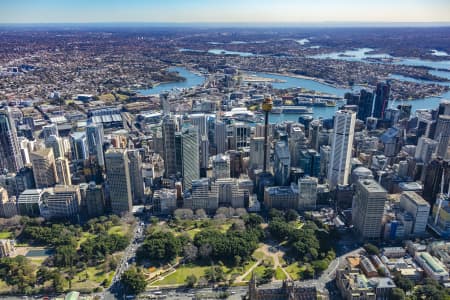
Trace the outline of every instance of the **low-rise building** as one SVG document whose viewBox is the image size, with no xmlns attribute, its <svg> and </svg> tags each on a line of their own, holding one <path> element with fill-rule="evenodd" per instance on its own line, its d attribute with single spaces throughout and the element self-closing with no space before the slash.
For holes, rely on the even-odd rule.
<svg viewBox="0 0 450 300">
<path fill-rule="evenodd" d="M 439 282 L 447 282 L 449 279 L 449 275 L 448 271 L 442 262 L 441 262 L 436 258 L 431 255 L 427 252 L 417 252 L 415 255 L 415 259 L 419 265 L 423 268 L 427 276 Z"/>
</svg>

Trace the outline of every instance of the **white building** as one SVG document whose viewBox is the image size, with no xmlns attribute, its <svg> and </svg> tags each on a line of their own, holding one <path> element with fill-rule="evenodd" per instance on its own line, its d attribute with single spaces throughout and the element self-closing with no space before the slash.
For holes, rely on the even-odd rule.
<svg viewBox="0 0 450 300">
<path fill-rule="evenodd" d="M 409 213 L 413 216 L 414 222 L 411 234 L 416 235 L 424 234 L 425 232 L 430 212 L 430 204 L 419 195 L 417 193 L 410 191 L 406 191 L 401 194 L 400 201 L 400 207 Z"/>
<path fill-rule="evenodd" d="M 303 210 L 312 210 L 316 209 L 317 193 L 318 179 L 314 177 L 307 177 L 298 179 L 298 199 L 299 197 L 298 209 Z"/>
<path fill-rule="evenodd" d="M 331 154 L 328 175 L 328 183 L 333 190 L 338 184 L 347 186 L 350 173 L 350 165 L 352 154 L 352 148 L 353 144 L 356 119 L 356 113 L 352 111 L 340 110 L 335 113 L 335 115 Z"/>
</svg>

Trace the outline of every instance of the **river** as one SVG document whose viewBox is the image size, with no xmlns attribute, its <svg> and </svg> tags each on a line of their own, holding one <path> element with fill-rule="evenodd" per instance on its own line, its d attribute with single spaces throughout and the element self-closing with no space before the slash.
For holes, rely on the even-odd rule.
<svg viewBox="0 0 450 300">
<path fill-rule="evenodd" d="M 349 89 L 336 87 L 310 79 L 255 72 L 257 73 L 250 73 L 260 77 L 276 79 L 283 81 L 272 83 L 273 87 L 280 89 L 301 87 L 309 90 L 341 96 L 352 90 Z M 161 84 L 152 89 L 140 90 L 136 91 L 143 95 L 159 94 L 165 91 L 169 91 L 175 89 L 180 89 L 189 88 L 200 85 L 204 82 L 205 78 L 182 67 L 176 67 L 169 69 L 177 72 L 187 80 L 182 82 L 166 83 Z M 437 107 L 442 99 L 450 99 L 450 91 L 438 97 L 431 97 L 406 101 L 403 103 L 411 103 L 413 112 L 418 109 L 425 109 Z M 313 116 L 316 118 L 331 118 L 339 107 L 335 107 L 313 107 Z M 298 115 L 290 114 L 285 115 L 281 114 L 274 114 L 270 116 L 270 122 L 274 123 L 285 120 L 298 121 Z M 398 101 L 394 105 L 402 102 Z"/>
</svg>

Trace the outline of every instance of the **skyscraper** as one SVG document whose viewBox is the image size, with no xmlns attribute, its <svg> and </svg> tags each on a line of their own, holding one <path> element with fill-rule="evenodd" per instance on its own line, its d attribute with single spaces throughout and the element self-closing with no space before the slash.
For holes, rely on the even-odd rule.
<svg viewBox="0 0 450 300">
<path fill-rule="evenodd" d="M 419 138 L 416 149 L 414 157 L 417 160 L 424 163 L 424 164 L 428 164 L 431 160 L 432 156 L 435 152 L 438 145 L 438 141 L 437 143 L 436 141 L 423 136 Z"/>
<path fill-rule="evenodd" d="M 334 126 L 331 154 L 330 155 L 328 175 L 328 181 L 331 188 L 335 187 L 339 184 L 344 185 L 348 184 L 348 179 L 350 172 L 350 163 L 352 152 L 352 148 L 354 136 L 356 117 L 355 113 L 351 111 L 340 110 L 335 113 Z"/>
<path fill-rule="evenodd" d="M 60 157 L 55 160 L 56 171 L 59 185 L 60 184 L 65 185 L 72 185 L 69 163 L 67 159 L 62 157 Z"/>
<path fill-rule="evenodd" d="M 450 115 L 440 115 L 438 117 L 435 134 L 435 138 L 438 142 L 439 144 L 436 153 L 436 155 L 442 157 L 442 158 L 446 158 L 446 156 L 449 144 L 450 138 Z"/>
<path fill-rule="evenodd" d="M 264 137 L 252 137 L 250 141 L 250 168 L 253 169 L 261 169 L 263 168 L 264 160 Z"/>
<path fill-rule="evenodd" d="M 313 177 L 306 177 L 304 178 L 300 178 L 298 182 L 298 194 L 299 198 L 298 209 L 303 210 L 313 210 L 316 208 L 317 194 L 317 190 L 318 182 L 317 178 Z"/>
<path fill-rule="evenodd" d="M 213 161 L 213 178 L 215 179 L 230 178 L 230 159 L 228 155 L 221 154 L 217 154 L 214 160 Z"/>
<path fill-rule="evenodd" d="M 52 148 L 55 158 L 62 157 L 64 156 L 64 148 L 62 138 L 58 136 L 54 135 L 49 135 L 45 140 L 45 146 L 48 148 Z"/>
<path fill-rule="evenodd" d="M 129 163 L 129 170 L 133 204 L 139 204 L 143 203 L 144 199 L 144 184 L 142 174 L 142 160 L 140 150 L 136 149 L 130 150 L 130 148 L 127 152 Z"/>
<path fill-rule="evenodd" d="M 220 121 L 216 121 L 215 125 L 215 129 L 214 140 L 216 148 L 216 152 L 217 154 L 222 153 L 226 153 L 224 152 L 228 150 L 227 137 L 227 133 L 226 124 Z"/>
<path fill-rule="evenodd" d="M 7 108 L 0 111 L 0 171 L 6 169 L 10 172 L 16 172 L 22 168 L 23 164 L 21 156 L 15 125 L 10 116 Z"/>
<path fill-rule="evenodd" d="M 109 190 L 112 213 L 119 214 L 126 212 L 131 212 L 132 208 L 132 196 L 129 166 L 129 160 L 125 149 L 109 149 L 105 155 L 105 162 L 107 179 Z"/>
<path fill-rule="evenodd" d="M 191 189 L 192 185 L 192 181 L 200 178 L 199 159 L 198 129 L 194 126 L 191 126 L 183 128 L 182 133 L 182 167 L 183 186 L 185 190 Z"/>
<path fill-rule="evenodd" d="M 59 136 L 57 125 L 58 124 L 53 123 L 51 124 L 50 124 L 43 126 L 42 131 L 42 137 L 45 141 L 50 135 Z"/>
<path fill-rule="evenodd" d="M 387 198 L 387 191 L 382 187 L 373 179 L 364 179 L 356 182 L 356 192 L 353 200 L 352 209 L 352 221 L 355 228 L 359 235 L 364 239 L 376 239 L 380 237 L 382 220 L 385 202 Z"/>
<path fill-rule="evenodd" d="M 55 164 L 55 160 L 52 148 L 45 148 L 31 153 L 30 157 L 33 169 L 34 178 L 37 189 L 51 187 L 55 185 L 58 181 L 57 173 Z"/>
<path fill-rule="evenodd" d="M 357 119 L 361 120 L 365 122 L 367 118 L 371 116 L 372 112 L 372 109 L 374 100 L 373 93 L 367 91 L 363 89 L 360 92 L 359 100 L 358 105 Z"/>
<path fill-rule="evenodd" d="M 275 180 L 276 184 L 282 186 L 286 186 L 289 184 L 290 166 L 290 154 L 288 145 L 287 141 L 280 141 L 275 144 L 274 159 L 274 166 Z"/>
<path fill-rule="evenodd" d="M 383 119 L 385 110 L 388 106 L 389 97 L 390 93 L 390 84 L 388 83 L 380 82 L 379 84 L 378 82 L 375 92 L 375 102 L 373 112 L 373 116 L 380 119 Z"/>
<path fill-rule="evenodd" d="M 165 177 L 170 177 L 168 176 L 176 175 L 176 166 L 175 143 L 175 132 L 177 131 L 177 127 L 176 120 L 171 116 L 165 116 L 162 123 L 163 152 L 164 165 L 165 171 Z"/>
<path fill-rule="evenodd" d="M 86 133 L 84 132 L 75 132 L 70 135 L 71 148 L 72 152 L 72 159 L 75 161 L 79 161 L 81 162 L 87 159 L 89 154 L 86 141 Z"/>
<path fill-rule="evenodd" d="M 95 157 L 99 166 L 104 166 L 104 156 L 103 152 L 104 136 L 103 126 L 101 123 L 97 124 L 98 123 L 94 123 L 86 126 L 86 132 L 87 144 L 89 152 L 89 155 Z"/>
</svg>

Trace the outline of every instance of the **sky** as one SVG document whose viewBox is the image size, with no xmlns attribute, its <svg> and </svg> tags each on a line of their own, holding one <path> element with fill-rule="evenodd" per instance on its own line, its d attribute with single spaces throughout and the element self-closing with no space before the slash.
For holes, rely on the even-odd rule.
<svg viewBox="0 0 450 300">
<path fill-rule="evenodd" d="M 450 0 L 0 0 L 0 23 L 66 23 L 143 22 L 166 23 L 296 23 L 331 22 L 450 22 Z"/>
</svg>

